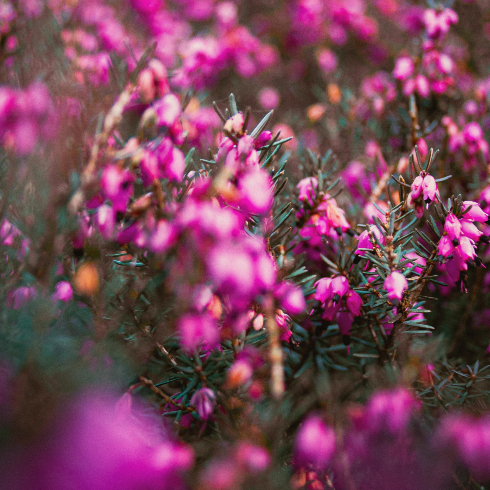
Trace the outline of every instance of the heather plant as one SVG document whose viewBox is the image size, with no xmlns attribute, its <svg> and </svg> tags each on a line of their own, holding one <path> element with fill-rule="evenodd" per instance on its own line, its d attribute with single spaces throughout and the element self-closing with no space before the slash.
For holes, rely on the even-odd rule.
<svg viewBox="0 0 490 490">
<path fill-rule="evenodd" d="M 488 6 L 481 0 L 454 2 L 280 0 L 276 1 L 154 0 L 0 0 L 0 346 L 0 488 L 8 490 L 283 489 L 490 489 L 489 274 L 490 198 L 488 136 Z"/>
</svg>

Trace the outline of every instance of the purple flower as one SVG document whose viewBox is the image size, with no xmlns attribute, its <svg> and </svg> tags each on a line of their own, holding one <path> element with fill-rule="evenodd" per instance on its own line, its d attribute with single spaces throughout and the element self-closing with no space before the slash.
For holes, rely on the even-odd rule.
<svg viewBox="0 0 490 490">
<path fill-rule="evenodd" d="M 216 396 L 213 390 L 206 387 L 204 387 L 195 391 L 189 403 L 194 406 L 200 418 L 204 420 L 207 420 L 213 412 L 216 404 Z"/>
</svg>

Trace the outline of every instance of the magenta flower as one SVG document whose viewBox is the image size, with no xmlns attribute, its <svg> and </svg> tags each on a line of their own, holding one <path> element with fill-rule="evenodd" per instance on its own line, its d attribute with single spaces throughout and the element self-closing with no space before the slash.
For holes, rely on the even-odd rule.
<svg viewBox="0 0 490 490">
<path fill-rule="evenodd" d="M 358 293 L 353 290 L 349 290 L 346 295 L 346 305 L 351 314 L 355 316 L 360 316 L 361 312 L 361 308 L 363 303 L 361 297 Z"/>
<path fill-rule="evenodd" d="M 335 452 L 336 445 L 334 429 L 324 423 L 322 419 L 316 415 L 309 415 L 300 427 L 296 435 L 294 446 L 294 461 L 296 466 L 301 467 L 311 468 L 315 470 L 322 471 L 327 468 Z"/>
<path fill-rule="evenodd" d="M 437 184 L 433 176 L 429 175 L 425 175 L 423 182 L 423 200 L 428 204 L 432 202 L 435 198 L 438 192 L 437 188 Z"/>
<path fill-rule="evenodd" d="M 196 349 L 201 346 L 206 349 L 212 349 L 218 344 L 219 338 L 219 334 L 218 327 L 215 320 L 207 314 L 187 314 L 180 317 L 177 327 L 180 335 L 180 343 L 184 349 L 191 353 Z"/>
<path fill-rule="evenodd" d="M 56 301 L 60 301 L 67 302 L 73 300 L 73 291 L 72 287 L 70 283 L 66 281 L 61 281 L 57 283 L 55 292 L 52 296 L 53 301 L 58 302 Z"/>
<path fill-rule="evenodd" d="M 397 271 L 393 271 L 385 280 L 383 286 L 386 290 L 388 294 L 388 298 L 392 303 L 396 304 L 402 299 L 404 291 L 408 288 L 408 283 L 404 275 Z"/>
<path fill-rule="evenodd" d="M 473 222 L 467 219 L 462 219 L 460 220 L 461 226 L 461 232 L 463 235 L 476 242 L 478 242 L 480 238 L 483 234 L 474 224 Z"/>
<path fill-rule="evenodd" d="M 115 165 L 107 165 L 103 171 L 100 183 L 102 192 L 105 198 L 111 200 L 115 211 L 122 212 L 126 211 L 127 204 L 133 192 L 133 187 L 134 175 L 127 170 L 124 170 Z"/>
<path fill-rule="evenodd" d="M 450 241 L 459 240 L 461 233 L 462 227 L 461 223 L 456 216 L 451 212 L 446 218 L 444 226 L 444 229 L 448 236 Z"/>
<path fill-rule="evenodd" d="M 375 433 L 386 431 L 396 434 L 406 429 L 411 418 L 415 411 L 419 409 L 420 405 L 406 389 L 401 387 L 387 391 L 379 391 L 371 397 L 365 409 L 363 419 L 363 423 L 368 431 Z"/>
<path fill-rule="evenodd" d="M 273 184 L 272 180 L 266 171 L 258 169 L 247 173 L 239 181 L 238 187 L 239 193 L 239 203 L 241 208 L 251 213 L 263 215 L 269 212 L 273 203 Z"/>
<path fill-rule="evenodd" d="M 192 397 L 191 396 L 190 404 L 194 406 L 199 416 L 202 420 L 206 420 L 210 417 L 214 410 L 216 403 L 216 396 L 213 390 L 206 387 L 203 387 L 197 390 L 196 390 Z"/>
<path fill-rule="evenodd" d="M 116 223 L 116 210 L 112 207 L 108 205 L 101 205 L 97 210 L 95 217 L 95 225 L 98 230 L 102 236 L 106 239 L 114 239 L 114 231 Z"/>
<path fill-rule="evenodd" d="M 173 126 L 180 116 L 181 114 L 181 109 L 180 102 L 176 95 L 172 94 L 168 94 L 153 104 L 153 107 L 155 111 L 158 125 L 163 126 L 169 127 Z"/>
<path fill-rule="evenodd" d="M 288 314 L 292 315 L 296 315 L 301 313 L 306 309 L 306 304 L 301 288 L 291 283 L 283 282 L 278 288 L 275 293 L 275 296 L 279 299 L 280 305 Z"/>
<path fill-rule="evenodd" d="M 373 250 L 373 246 L 367 229 L 359 235 L 358 240 L 358 248 L 355 253 L 358 256 L 362 257 L 366 254 L 366 250 L 358 250 L 361 249 L 366 249 Z M 377 226 L 371 225 L 369 229 L 373 235 L 375 235 L 380 243 L 384 245 L 385 241 L 385 237 L 379 230 Z"/>
<path fill-rule="evenodd" d="M 298 197 L 300 201 L 306 200 L 312 204 L 315 196 L 317 185 L 318 187 L 318 180 L 314 177 L 303 178 L 297 185 L 298 190 L 299 188 L 299 195 Z"/>
<path fill-rule="evenodd" d="M 463 201 L 463 218 L 470 219 L 479 222 L 484 223 L 488 221 L 488 214 L 483 211 L 478 203 L 474 201 Z M 465 210 L 470 209 L 467 211 Z"/>
<path fill-rule="evenodd" d="M 438 247 L 438 255 L 440 255 L 444 257 L 448 257 L 452 252 L 454 249 L 454 245 L 449 237 L 449 235 L 444 235 L 439 242 Z"/>
<path fill-rule="evenodd" d="M 340 333 L 344 336 L 348 336 L 351 332 L 351 328 L 354 318 L 353 314 L 348 311 L 338 311 L 336 318 Z"/>
<path fill-rule="evenodd" d="M 414 65 L 412 59 L 408 57 L 402 57 L 397 59 L 395 67 L 393 72 L 393 76 L 397 79 L 403 81 L 410 77 L 414 70 Z"/>
<path fill-rule="evenodd" d="M 57 417 L 49 435 L 32 448 L 19 454 L 13 454 L 7 471 L 2 471 L 2 484 L 11 490 L 37 489 L 68 490 L 75 488 L 82 490 L 160 490 L 182 485 L 180 473 L 192 468 L 194 456 L 191 448 L 163 437 L 163 431 L 157 417 L 152 420 L 147 414 L 143 415 L 128 407 L 121 409 L 116 399 L 96 393 L 85 393 Z"/>
<path fill-rule="evenodd" d="M 259 473 L 266 470 L 270 466 L 271 458 L 269 452 L 263 447 L 246 442 L 240 442 L 236 448 L 236 458 L 239 463 L 252 473 Z"/>
</svg>

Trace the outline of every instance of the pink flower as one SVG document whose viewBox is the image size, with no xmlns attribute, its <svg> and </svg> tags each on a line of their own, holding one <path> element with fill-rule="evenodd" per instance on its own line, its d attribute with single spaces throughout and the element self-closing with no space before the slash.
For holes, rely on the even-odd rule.
<svg viewBox="0 0 490 490">
<path fill-rule="evenodd" d="M 102 174 L 101 181 L 101 189 L 104 197 L 111 200 L 115 211 L 122 212 L 126 211 L 127 204 L 133 191 L 133 187 L 134 175 L 127 170 L 124 170 L 115 165 L 110 164 L 106 166 Z"/>
<path fill-rule="evenodd" d="M 282 308 L 291 315 L 296 315 L 301 313 L 305 310 L 306 306 L 305 300 L 301 288 L 291 283 L 283 282 L 276 291 L 275 294 L 279 299 L 281 307 Z"/>
<path fill-rule="evenodd" d="M 183 348 L 191 353 L 200 346 L 208 349 L 213 348 L 216 346 L 219 340 L 219 334 L 218 327 L 215 320 L 206 314 L 187 314 L 180 317 L 177 327 L 180 334 L 180 341 Z"/>
<path fill-rule="evenodd" d="M 319 416 L 315 415 L 309 415 L 302 424 L 297 432 L 294 444 L 294 461 L 296 466 L 310 468 L 321 471 L 325 469 L 329 464 L 335 452 L 336 447 L 335 434 L 333 428 L 325 424 Z"/>
<path fill-rule="evenodd" d="M 444 257 L 448 257 L 452 252 L 454 249 L 454 245 L 449 237 L 449 235 L 444 235 L 439 242 L 438 247 L 438 255 L 440 255 Z"/>
<path fill-rule="evenodd" d="M 349 312 L 347 312 L 341 311 L 337 313 L 337 321 L 340 332 L 343 336 L 347 336 L 350 335 L 351 327 L 354 320 L 354 316 Z"/>
<path fill-rule="evenodd" d="M 239 181 L 238 187 L 239 193 L 239 203 L 241 208 L 251 213 L 263 215 L 269 212 L 273 203 L 273 182 L 267 172 L 261 169 L 257 169 L 246 173 Z"/>
<path fill-rule="evenodd" d="M 58 302 L 56 301 L 60 301 L 67 302 L 73 300 L 73 291 L 72 287 L 70 283 L 66 281 L 61 281 L 57 283 L 55 292 L 52 296 L 53 301 Z"/>
<path fill-rule="evenodd" d="M 438 192 L 437 188 L 437 184 L 433 176 L 429 175 L 425 175 L 423 182 L 423 200 L 428 204 L 432 202 L 435 198 Z"/>
<path fill-rule="evenodd" d="M 161 126 L 172 127 L 177 120 L 181 114 L 181 109 L 180 102 L 176 95 L 172 94 L 168 94 L 153 104 L 157 119 L 157 124 Z"/>
<path fill-rule="evenodd" d="M 461 226 L 461 231 L 463 235 L 476 242 L 478 242 L 480 238 L 483 234 L 473 223 L 473 222 L 467 219 L 462 219 L 460 220 Z"/>
<path fill-rule="evenodd" d="M 478 203 L 473 201 L 463 201 L 463 217 L 466 219 L 470 219 L 479 222 L 483 223 L 487 222 L 488 218 L 488 214 L 483 211 Z M 469 208 L 469 211 L 465 212 L 465 211 Z"/>
<path fill-rule="evenodd" d="M 259 473 L 266 470 L 269 467 L 271 459 L 269 452 L 263 447 L 246 442 L 240 442 L 236 449 L 236 458 L 239 463 L 252 473 Z"/>
<path fill-rule="evenodd" d="M 389 301 L 398 303 L 402 299 L 404 291 L 408 288 L 408 283 L 404 275 L 398 271 L 394 271 L 385 279 L 383 287 L 387 290 Z"/>
<path fill-rule="evenodd" d="M 308 200 L 312 204 L 313 200 L 315 196 L 315 192 L 318 185 L 318 180 L 314 177 L 309 177 L 301 180 L 297 185 L 299 191 L 299 195 L 298 197 L 300 201 Z"/>
<path fill-rule="evenodd" d="M 361 296 L 356 292 L 353 290 L 349 290 L 347 294 L 346 295 L 346 305 L 351 314 L 355 316 L 360 316 L 361 312 L 362 302 Z"/>
<path fill-rule="evenodd" d="M 412 199 L 416 200 L 422 193 L 424 180 L 422 176 L 418 175 L 414 180 L 411 186 L 411 193 Z"/>
<path fill-rule="evenodd" d="M 456 216 L 451 212 L 446 218 L 444 226 L 444 229 L 448 236 L 451 241 L 460 239 L 462 226 L 460 222 Z"/>
<path fill-rule="evenodd" d="M 332 292 L 331 287 L 332 278 L 323 278 L 318 280 L 316 284 L 316 291 L 314 297 L 317 300 L 324 303 L 332 296 Z"/>
<path fill-rule="evenodd" d="M 331 282 L 330 288 L 334 303 L 338 301 L 346 294 L 349 289 L 349 285 L 348 280 L 345 276 L 338 276 L 333 278 Z"/>
<path fill-rule="evenodd" d="M 393 76 L 397 79 L 403 81 L 407 79 L 407 78 L 411 76 L 414 70 L 414 65 L 412 59 L 408 57 L 402 57 L 397 59 L 395 67 L 393 72 Z"/>
<path fill-rule="evenodd" d="M 388 391 L 379 391 L 372 396 L 365 409 L 363 420 L 367 429 L 371 432 L 378 433 L 387 430 L 395 435 L 406 428 L 415 410 L 419 408 L 419 405 L 410 393 L 404 388 L 400 388 Z"/>
<path fill-rule="evenodd" d="M 204 387 L 195 391 L 189 403 L 194 406 L 200 418 L 204 420 L 207 420 L 213 412 L 216 404 L 216 396 L 213 390 L 206 387 Z"/>
</svg>

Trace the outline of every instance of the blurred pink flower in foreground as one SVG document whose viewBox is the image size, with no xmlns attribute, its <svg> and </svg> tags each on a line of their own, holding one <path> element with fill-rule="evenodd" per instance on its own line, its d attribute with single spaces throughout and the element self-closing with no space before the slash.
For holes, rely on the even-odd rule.
<svg viewBox="0 0 490 490">
<path fill-rule="evenodd" d="M 157 418 L 144 417 L 131 407 L 131 399 L 127 394 L 118 402 L 114 398 L 96 393 L 87 393 L 80 397 L 55 421 L 48 436 L 32 447 L 10 451 L 7 463 L 2 469 L 2 485 L 11 490 L 121 490 L 157 490 L 182 488 L 179 472 L 192 468 L 194 456 L 191 447 L 170 440 Z"/>
</svg>

